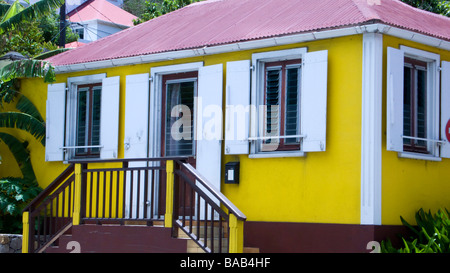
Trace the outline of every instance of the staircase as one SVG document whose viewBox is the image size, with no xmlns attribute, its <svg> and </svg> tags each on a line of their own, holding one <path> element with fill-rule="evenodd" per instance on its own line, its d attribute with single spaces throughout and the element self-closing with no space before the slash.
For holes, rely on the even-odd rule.
<svg viewBox="0 0 450 273">
<path fill-rule="evenodd" d="M 72 228 L 63 234 L 50 246 L 46 248 L 45 253 L 92 253 L 96 252 L 107 253 L 121 252 L 120 253 L 130 252 L 135 253 L 141 251 L 147 253 L 158 252 L 162 252 L 168 253 L 172 252 L 181 253 L 207 253 L 199 245 L 180 229 L 177 238 L 170 238 L 170 229 L 165 228 L 162 221 L 148 228 L 145 223 L 138 225 L 127 225 L 121 228 L 117 225 L 109 225 L 105 227 L 97 225 L 87 225 L 83 227 L 77 227 L 74 234 L 72 234 Z M 145 238 L 152 237 L 166 238 L 165 243 L 157 242 L 152 242 L 158 244 L 152 245 L 151 240 L 146 240 L 141 246 L 142 240 L 134 240 L 129 237 L 129 241 L 117 240 L 114 242 L 106 242 L 118 236 L 124 236 L 127 228 L 129 232 L 135 232 L 136 237 L 141 236 Z M 220 252 L 218 248 L 218 244 L 219 238 L 214 238 L 216 246 L 214 252 L 226 253 L 228 250 L 228 240 L 224 241 Z M 259 253 L 259 248 L 244 247 L 244 253 Z M 89 234 L 95 233 L 96 237 L 93 243 L 86 246 L 86 241 L 91 239 Z M 219 231 L 219 227 L 214 227 L 216 233 Z M 160 245 L 164 245 L 166 249 L 161 249 Z M 208 245 L 212 244 L 209 239 Z M 202 227 L 202 237 L 204 232 Z"/>
<path fill-rule="evenodd" d="M 24 252 L 45 252 L 52 253 L 77 251 L 86 252 L 162 252 L 212 253 L 243 252 L 256 253 L 259 249 L 243 247 L 243 223 L 245 217 L 223 194 L 218 191 L 188 163 L 182 158 L 149 158 L 143 159 L 111 160 L 112 166 L 100 169 L 89 167 L 97 161 L 82 161 L 74 162 L 48 187 L 24 209 L 24 234 L 23 246 Z M 161 211 L 161 205 L 154 196 L 165 196 L 165 211 Z M 145 161 L 145 164 L 131 164 L 138 161 Z M 128 167 L 131 165 L 148 167 Z"/>
</svg>

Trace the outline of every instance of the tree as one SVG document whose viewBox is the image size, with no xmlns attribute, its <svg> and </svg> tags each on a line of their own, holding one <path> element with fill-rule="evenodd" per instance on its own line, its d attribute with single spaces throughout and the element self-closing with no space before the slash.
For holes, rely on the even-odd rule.
<svg viewBox="0 0 450 273">
<path fill-rule="evenodd" d="M 20 92 L 20 79 L 34 77 L 43 78 L 45 82 L 53 82 L 55 78 L 54 68 L 48 62 L 21 57 L 20 54 L 8 54 L 16 59 L 10 59 L 9 63 L 0 67 L 0 107 L 5 103 L 10 103 L 17 98 L 16 111 L 0 113 L 0 127 L 14 128 L 26 130 L 44 145 L 45 123 L 34 105 Z M 18 163 L 22 177 L 8 177 L 0 178 L 0 232 L 21 232 L 21 212 L 24 206 L 42 190 L 39 186 L 31 164 L 27 141 L 23 142 L 12 135 L 0 131 L 0 140 L 6 144 Z M 50 13 L 64 3 L 64 0 L 42 0 L 25 8 L 17 0 L 12 4 L 0 3 L 0 35 L 6 37 L 4 42 L 6 50 L 16 49 L 28 55 L 34 56 L 41 53 L 42 49 L 35 49 L 42 39 L 36 36 L 36 21 L 42 16 Z M 20 46 L 20 42 L 33 36 L 33 42 L 24 43 L 28 47 Z M 25 30 L 30 32 L 24 35 Z M 17 35 L 13 35 L 15 31 Z"/>
<path fill-rule="evenodd" d="M 10 30 L 26 21 L 30 21 L 37 18 L 47 15 L 53 11 L 61 6 L 64 2 L 64 0 L 41 0 L 25 8 L 18 0 L 17 0 L 12 4 L 0 3 L 0 34 L 2 34 L 6 31 Z"/>
<path fill-rule="evenodd" d="M 446 16 L 450 16 L 450 1 L 442 0 L 402 0 L 402 2 L 403 2 L 414 7 L 422 9 L 428 11 Z"/>
<path fill-rule="evenodd" d="M 43 38 L 46 43 L 55 43 L 59 41 L 60 31 L 59 27 L 60 23 L 60 15 L 54 11 L 49 14 L 39 19 L 39 28 L 41 29 Z M 66 27 L 66 44 L 72 42 L 77 41 L 79 37 L 78 34 L 74 33 L 70 27 Z"/>
<path fill-rule="evenodd" d="M 165 14 L 176 10 L 193 3 L 201 1 L 202 0 L 164 0 L 160 1 L 156 0 L 151 0 L 149 1 L 145 1 L 145 12 L 141 15 L 139 19 L 133 21 L 135 25 L 147 21 Z"/>
</svg>

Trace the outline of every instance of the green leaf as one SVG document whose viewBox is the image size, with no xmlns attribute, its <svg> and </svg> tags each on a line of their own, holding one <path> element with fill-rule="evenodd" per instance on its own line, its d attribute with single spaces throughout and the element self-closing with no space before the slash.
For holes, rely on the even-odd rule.
<svg viewBox="0 0 450 273">
<path fill-rule="evenodd" d="M 45 123 L 37 119 L 31 115 L 25 113 L 15 112 L 2 112 L 0 115 L 0 127 L 11 128 L 15 128 L 27 131 L 28 132 L 45 146 L 45 134 L 46 132 L 45 127 Z"/>
<path fill-rule="evenodd" d="M 20 4 L 19 0 L 17 0 L 12 4 L 11 4 L 9 8 L 3 16 L 0 22 L 0 24 L 4 23 L 5 22 L 17 14 L 18 14 L 25 9 L 23 5 L 21 4 Z"/>
<path fill-rule="evenodd" d="M 9 17 L 1 21 L 0 26 L 0 34 L 10 29 L 24 21 L 31 20 L 39 17 L 44 16 L 50 13 L 54 10 L 60 7 L 64 2 L 64 0 L 41 0 L 37 2 L 24 9 L 20 10 L 16 8 L 10 12 L 8 10 Z"/>
<path fill-rule="evenodd" d="M 35 106 L 27 97 L 22 94 L 21 94 L 18 101 L 16 105 L 16 108 L 23 113 L 29 114 L 30 115 L 40 122 L 44 124 L 44 120 Z"/>
<path fill-rule="evenodd" d="M 49 62 L 39 60 L 29 59 L 23 59 L 14 61 L 4 66 L 0 71 L 0 81 L 7 82 L 13 79 L 18 78 L 33 78 L 37 77 L 39 78 L 43 78 L 45 82 L 54 82 L 56 77 L 53 66 L 51 66 Z"/>
<path fill-rule="evenodd" d="M 0 132 L 0 140 L 4 142 L 8 147 L 11 152 L 14 156 L 21 170 L 24 179 L 28 180 L 32 183 L 37 183 L 36 177 L 33 168 L 31 164 L 29 153 L 26 148 L 27 143 L 23 143 L 13 136 L 6 133 Z"/>
</svg>

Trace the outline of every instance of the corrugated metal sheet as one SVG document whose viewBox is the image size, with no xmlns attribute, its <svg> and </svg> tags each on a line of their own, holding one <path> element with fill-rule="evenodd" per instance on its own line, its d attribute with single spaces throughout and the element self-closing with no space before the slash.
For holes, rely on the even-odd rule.
<svg viewBox="0 0 450 273">
<path fill-rule="evenodd" d="M 372 20 L 444 39 L 450 41 L 450 19 L 413 8 L 397 0 L 241 0 L 211 0 L 193 4 L 142 24 L 107 37 L 82 47 L 60 54 L 49 59 L 54 65 L 64 65 L 136 56 L 178 50 L 197 48 L 259 39 L 347 26 L 363 24 Z"/>
<path fill-rule="evenodd" d="M 133 19 L 137 19 L 137 17 L 130 13 L 112 4 L 105 0 L 91 0 L 84 3 L 72 11 L 68 15 L 69 21 L 74 22 L 84 22 L 92 20 L 97 19 L 116 24 L 119 24 L 130 27 L 133 26 Z"/>
</svg>

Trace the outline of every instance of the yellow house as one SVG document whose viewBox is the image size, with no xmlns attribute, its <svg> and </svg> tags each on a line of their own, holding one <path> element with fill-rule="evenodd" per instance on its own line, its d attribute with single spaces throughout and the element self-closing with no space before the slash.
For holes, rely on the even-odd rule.
<svg viewBox="0 0 450 273">
<path fill-rule="evenodd" d="M 46 190 L 24 211 L 24 252 L 66 252 L 72 248 L 84 252 L 182 252 L 198 248 L 207 252 L 369 252 L 368 243 L 385 239 L 403 230 L 399 216 L 413 222 L 415 212 L 421 208 L 435 210 L 450 205 L 450 40 L 450 19 L 413 8 L 397 0 L 209 0 L 194 4 L 79 48 L 48 58 L 56 68 L 57 80 L 50 86 L 37 79 L 22 80 L 22 92 L 31 99 L 46 118 L 46 147 L 32 141 L 30 145 L 32 160 L 39 182 Z"/>
</svg>

